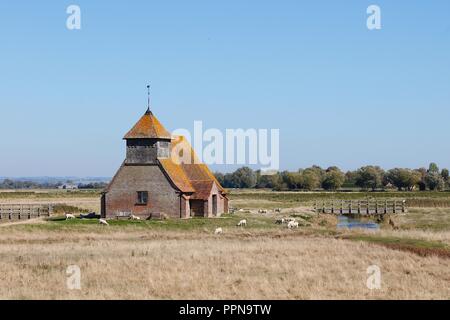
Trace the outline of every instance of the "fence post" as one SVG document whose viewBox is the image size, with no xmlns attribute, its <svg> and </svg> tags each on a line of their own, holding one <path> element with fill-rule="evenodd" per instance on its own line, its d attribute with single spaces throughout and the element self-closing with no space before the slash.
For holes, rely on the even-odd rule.
<svg viewBox="0 0 450 320">
<path fill-rule="evenodd" d="M 378 214 L 378 210 L 379 212 L 378 207 L 379 209 L 378 204 L 378 200 L 375 200 L 375 214 Z"/>
<path fill-rule="evenodd" d="M 358 209 L 358 214 L 361 214 L 361 200 L 358 200 L 358 208 L 357 211 Z"/>
<path fill-rule="evenodd" d="M 351 216 L 352 212 L 352 200 L 350 200 L 349 207 L 349 213 Z"/>
<path fill-rule="evenodd" d="M 324 199 L 323 204 L 322 213 L 326 213 L 326 204 Z"/>
<path fill-rule="evenodd" d="M 406 211 L 406 200 L 403 200 L 402 203 L 402 213 L 405 213 Z"/>
<path fill-rule="evenodd" d="M 385 200 L 384 213 L 387 214 L 388 212 L 388 202 L 389 201 Z"/>
<path fill-rule="evenodd" d="M 341 200 L 340 212 L 341 216 L 343 214 L 344 200 Z"/>
<path fill-rule="evenodd" d="M 395 215 L 396 211 L 396 207 L 397 203 L 395 199 L 394 201 L 393 206 L 393 212 Z"/>
<path fill-rule="evenodd" d="M 366 208 L 366 214 L 369 215 L 370 213 L 370 200 L 367 200 L 366 203 L 367 203 Z"/>
<path fill-rule="evenodd" d="M 31 219 L 32 207 L 33 209 L 32 205 L 30 205 L 28 213 L 28 219 Z"/>
<path fill-rule="evenodd" d="M 8 217 L 10 221 L 12 218 L 12 205 L 9 209 L 9 212 Z"/>
</svg>

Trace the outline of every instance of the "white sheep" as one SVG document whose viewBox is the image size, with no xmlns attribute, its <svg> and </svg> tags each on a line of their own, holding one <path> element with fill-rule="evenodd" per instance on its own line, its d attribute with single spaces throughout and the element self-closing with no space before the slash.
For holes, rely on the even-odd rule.
<svg viewBox="0 0 450 320">
<path fill-rule="evenodd" d="M 280 208 L 276 208 L 274 211 L 277 213 L 281 213 L 281 209 Z"/>
<path fill-rule="evenodd" d="M 276 220 L 276 224 L 283 224 L 287 221 L 283 218 Z"/>
<path fill-rule="evenodd" d="M 240 227 L 247 226 L 247 220 L 245 219 L 242 220 L 236 225 Z"/>
<path fill-rule="evenodd" d="M 104 219 L 99 219 L 99 224 L 104 225 L 109 225 L 107 221 Z"/>
<path fill-rule="evenodd" d="M 215 234 L 218 235 L 223 233 L 223 229 L 219 227 L 220 228 L 216 228 L 215 230 Z"/>
<path fill-rule="evenodd" d="M 75 215 L 66 213 L 65 216 L 66 220 L 75 219 L 76 218 Z"/>
<path fill-rule="evenodd" d="M 141 220 L 141 218 L 137 216 L 133 215 L 131 215 L 130 218 L 132 220 Z"/>
<path fill-rule="evenodd" d="M 287 226 L 288 228 L 289 229 L 298 228 L 299 225 L 298 222 L 294 221 L 290 221 Z"/>
<path fill-rule="evenodd" d="M 267 210 L 261 209 L 257 211 L 259 212 L 257 213 L 263 213 L 261 214 L 267 213 Z"/>
</svg>

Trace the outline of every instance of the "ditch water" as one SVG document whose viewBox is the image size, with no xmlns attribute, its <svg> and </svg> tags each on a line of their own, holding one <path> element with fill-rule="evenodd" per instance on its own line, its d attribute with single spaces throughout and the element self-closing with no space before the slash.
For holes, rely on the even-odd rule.
<svg viewBox="0 0 450 320">
<path fill-rule="evenodd" d="M 379 229 L 379 224 L 375 222 L 367 220 L 368 219 L 362 219 L 358 216 L 338 215 L 338 221 L 337 228 L 340 229 L 344 228 L 353 229 L 357 228 L 368 229 Z"/>
</svg>

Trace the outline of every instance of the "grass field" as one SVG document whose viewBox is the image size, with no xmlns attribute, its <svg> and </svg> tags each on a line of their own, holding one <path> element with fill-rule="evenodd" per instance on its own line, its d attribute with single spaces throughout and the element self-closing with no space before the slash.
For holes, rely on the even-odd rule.
<svg viewBox="0 0 450 320">
<path fill-rule="evenodd" d="M 110 221 L 110 226 L 99 226 L 96 220 L 62 220 L 59 212 L 50 221 L 40 220 L 4 222 L 0 225 L 0 299 L 132 299 L 136 298 L 155 299 L 409 299 L 450 299 L 450 222 L 449 193 L 349 193 L 306 193 L 255 191 L 244 190 L 231 192 L 231 206 L 241 209 L 238 213 L 211 219 L 132 221 Z M 409 212 L 391 217 L 397 226 L 395 230 L 385 222 L 379 230 L 354 230 L 336 229 L 336 217 L 313 212 L 312 205 L 316 199 L 365 199 L 369 196 L 381 198 L 406 198 L 410 204 Z M 53 202 L 72 212 L 94 210 L 98 212 L 99 192 L 70 192 L 40 191 L 36 192 L 0 192 L 0 203 Z M 68 290 L 66 268 L 70 265 L 78 265 L 81 271 L 81 290 Z M 372 264 L 381 268 L 382 284 L 380 290 L 367 289 L 367 269 Z M 301 221 L 301 227 L 294 230 L 275 224 L 275 219 L 282 217 L 294 216 Z M 244 217 L 248 220 L 247 228 L 237 228 L 236 223 Z M 223 227 L 224 233 L 218 236 L 213 233 L 216 227 Z M 268 209 L 268 214 L 258 214 L 258 209 Z M 282 213 L 274 213 L 272 208 L 282 208 Z"/>
</svg>

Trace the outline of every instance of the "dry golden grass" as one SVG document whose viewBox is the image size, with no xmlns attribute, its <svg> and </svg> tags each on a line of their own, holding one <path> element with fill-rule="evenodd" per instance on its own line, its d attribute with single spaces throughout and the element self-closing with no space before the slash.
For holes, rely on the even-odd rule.
<svg viewBox="0 0 450 320">
<path fill-rule="evenodd" d="M 221 219 L 184 221 L 145 222 L 135 225 L 126 223 L 102 227 L 94 223 L 75 221 L 60 222 L 32 221 L 6 222 L 0 229 L 0 299 L 450 299 L 450 259 L 440 256 L 421 256 L 411 251 L 401 251 L 383 246 L 381 239 L 410 239 L 419 245 L 428 246 L 433 241 L 450 245 L 450 212 L 447 208 L 413 209 L 410 214 L 398 216 L 399 230 L 392 230 L 387 227 L 377 231 L 351 230 L 336 230 L 336 218 L 329 215 L 311 215 L 310 226 L 290 231 L 273 223 L 277 216 L 312 214 L 311 207 L 302 203 L 264 199 L 262 190 L 255 199 L 232 199 L 232 206 L 250 209 L 244 216 L 250 220 L 247 229 L 235 228 L 235 221 L 239 216 Z M 64 204 L 99 212 L 99 199 L 94 195 L 51 193 L 43 192 L 37 196 L 4 197 L 1 202 L 20 203 L 35 202 Z M 366 267 L 377 264 L 382 271 L 382 286 L 380 290 L 369 290 L 366 286 Z M 81 269 L 81 290 L 68 290 L 66 284 L 66 267 L 77 264 Z M 282 213 L 257 214 L 258 209 L 271 209 L 281 207 Z M 225 233 L 217 237 L 212 234 L 216 226 L 224 227 Z M 347 237 L 351 240 L 336 239 Z M 372 244 L 375 239 L 379 244 Z"/>
<path fill-rule="evenodd" d="M 202 232 L 140 230 L 133 228 L 122 231 L 95 226 L 85 231 L 49 231 L 31 228 L 25 235 L 21 227 L 2 228 L 0 236 L 0 298 L 5 299 L 270 299 L 450 299 L 450 271 L 449 260 L 436 257 L 420 257 L 412 253 L 396 251 L 362 242 L 354 242 L 321 237 L 306 237 L 297 232 L 278 231 L 271 233 L 228 230 L 221 238 Z M 370 291 L 366 286 L 367 266 L 377 264 L 382 271 L 382 289 Z M 66 286 L 66 267 L 75 264 L 81 268 L 81 290 L 68 290 Z"/>
</svg>

